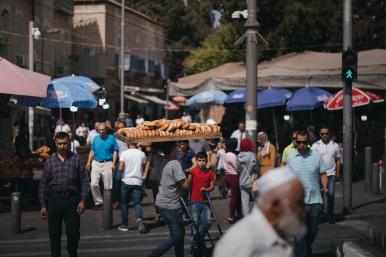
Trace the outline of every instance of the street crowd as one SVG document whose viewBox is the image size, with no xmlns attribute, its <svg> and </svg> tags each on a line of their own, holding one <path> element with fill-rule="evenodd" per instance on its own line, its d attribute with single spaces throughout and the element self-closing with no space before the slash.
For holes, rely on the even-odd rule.
<svg viewBox="0 0 386 257">
<path fill-rule="evenodd" d="M 191 223 L 191 252 L 193 256 L 203 256 L 205 247 L 204 239 L 208 233 L 214 210 L 210 205 L 210 192 L 217 190 L 221 198 L 229 200 L 228 222 L 232 225 L 215 247 L 214 256 L 290 256 L 303 257 L 312 255 L 312 244 L 317 234 L 321 217 L 334 224 L 334 195 L 336 178 L 340 176 L 341 152 L 338 144 L 332 140 L 329 128 L 323 125 L 319 129 L 320 140 L 312 140 L 306 128 L 300 128 L 292 132 L 291 143 L 284 149 L 281 161 L 277 161 L 276 147 L 270 141 L 266 132 L 262 131 L 257 134 L 255 152 L 253 142 L 247 136 L 244 121 L 239 122 L 238 127 L 229 138 L 156 143 L 126 143 L 115 138 L 112 133 L 118 129 L 134 125 L 130 118 L 121 116 L 114 122 L 97 122 L 92 131 L 82 123 L 76 130 L 76 137 L 91 148 L 85 164 L 76 153 L 79 142 L 75 141 L 68 125 L 61 121 L 55 131 L 54 139 L 57 150 L 46 162 L 40 184 L 39 193 L 41 208 L 40 214 L 42 219 L 48 219 L 50 243 L 52 256 L 61 256 L 60 249 L 62 223 L 63 219 L 67 236 L 67 250 L 71 257 L 76 257 L 79 241 L 80 215 L 85 211 L 87 198 L 91 191 L 95 210 L 104 209 L 104 204 L 100 186 L 113 192 L 113 208 L 121 211 L 121 223 L 117 230 L 124 232 L 129 231 L 128 202 L 132 202 L 138 233 L 147 233 L 141 203 L 145 188 L 150 189 L 154 198 L 154 221 L 164 221 L 170 232 L 170 237 L 153 250 L 149 256 L 162 256 L 174 246 L 175 257 L 184 256 L 185 221 Z M 139 125 L 145 121 L 138 115 L 135 124 Z M 182 118 L 189 121 L 190 116 L 185 112 Z M 214 120 L 208 120 L 207 124 L 214 124 Z"/>
</svg>

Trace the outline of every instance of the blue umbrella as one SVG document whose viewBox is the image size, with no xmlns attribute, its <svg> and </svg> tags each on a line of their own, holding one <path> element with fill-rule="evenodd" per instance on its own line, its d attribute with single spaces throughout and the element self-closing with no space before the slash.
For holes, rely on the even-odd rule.
<svg viewBox="0 0 386 257">
<path fill-rule="evenodd" d="M 97 102 L 93 94 L 87 89 L 83 87 L 54 81 L 49 85 L 47 89 L 47 97 L 43 98 L 29 97 L 22 97 L 18 99 L 18 104 L 24 106 L 35 106 L 39 105 L 46 108 L 69 108 L 72 106 L 83 108 L 94 108 L 97 106 Z"/>
<path fill-rule="evenodd" d="M 278 135 L 277 124 L 276 120 L 276 116 L 275 112 L 274 107 L 280 106 L 284 106 L 288 99 L 290 99 L 292 95 L 292 92 L 288 90 L 281 88 L 270 88 L 270 87 L 266 89 L 259 92 L 258 91 L 257 98 L 257 108 L 260 109 L 267 108 L 271 108 L 272 112 L 273 123 L 275 136 L 276 140 L 276 148 L 279 152 Z"/>
<path fill-rule="evenodd" d="M 60 83 L 74 85 L 78 85 L 88 90 L 92 93 L 93 93 L 101 88 L 101 86 L 100 86 L 91 79 L 89 77 L 81 76 L 77 76 L 71 75 L 73 76 L 68 76 L 55 79 L 50 82 L 53 83 Z"/>
<path fill-rule="evenodd" d="M 245 89 L 237 89 L 229 94 L 225 100 L 225 103 L 244 103 L 246 100 L 246 93 Z"/>
<path fill-rule="evenodd" d="M 284 106 L 287 100 L 291 98 L 292 94 L 292 92 L 286 89 L 280 88 L 268 88 L 259 92 L 258 91 L 257 100 L 257 108 L 260 109 L 267 108 L 271 107 Z"/>
<path fill-rule="evenodd" d="M 218 90 L 209 90 L 198 93 L 187 100 L 186 104 L 188 106 L 195 107 L 199 107 L 211 104 L 223 104 L 228 95 L 223 92 Z"/>
<path fill-rule="evenodd" d="M 314 87 L 304 87 L 306 88 L 302 88 L 295 91 L 292 97 L 287 103 L 287 110 L 289 111 L 308 110 L 312 110 L 323 105 L 323 101 L 328 98 L 332 95 L 330 93 L 322 89 Z"/>
</svg>

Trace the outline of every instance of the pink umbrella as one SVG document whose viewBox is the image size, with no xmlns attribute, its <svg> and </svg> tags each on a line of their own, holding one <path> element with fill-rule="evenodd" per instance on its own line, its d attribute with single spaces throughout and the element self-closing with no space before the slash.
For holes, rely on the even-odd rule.
<svg viewBox="0 0 386 257">
<path fill-rule="evenodd" d="M 369 104 L 370 102 L 377 103 L 385 101 L 382 97 L 370 92 L 356 88 L 352 88 L 352 107 L 356 107 Z M 325 101 L 325 106 L 327 110 L 338 110 L 343 109 L 343 101 L 344 95 L 343 90 L 340 90 L 340 91 Z"/>
<path fill-rule="evenodd" d="M 13 64 L 5 59 L 0 57 L 0 93 L 6 94 L 39 97 L 45 97 L 48 84 L 50 83 L 50 77 L 39 73 L 30 71 L 19 67 Z"/>
</svg>

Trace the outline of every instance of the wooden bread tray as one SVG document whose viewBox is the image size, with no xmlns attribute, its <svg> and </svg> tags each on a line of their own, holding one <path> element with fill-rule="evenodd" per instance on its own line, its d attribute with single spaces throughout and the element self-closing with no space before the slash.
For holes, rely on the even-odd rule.
<svg viewBox="0 0 386 257">
<path fill-rule="evenodd" d="M 159 136 L 152 137 L 132 138 L 127 138 L 122 136 L 115 133 L 114 136 L 119 140 L 128 143 L 145 143 L 158 142 L 179 141 L 187 140 L 202 139 L 206 139 L 221 138 L 223 134 L 219 133 L 200 134 L 186 135 L 179 135 Z"/>
</svg>

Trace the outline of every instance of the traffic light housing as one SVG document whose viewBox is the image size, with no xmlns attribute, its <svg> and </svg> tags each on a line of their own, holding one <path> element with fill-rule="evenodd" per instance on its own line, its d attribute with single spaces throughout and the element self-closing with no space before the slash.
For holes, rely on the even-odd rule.
<svg viewBox="0 0 386 257">
<path fill-rule="evenodd" d="M 341 76 L 342 81 L 356 81 L 357 79 L 357 62 L 358 64 L 357 52 L 351 49 L 349 49 L 342 52 L 342 78 Z"/>
</svg>

